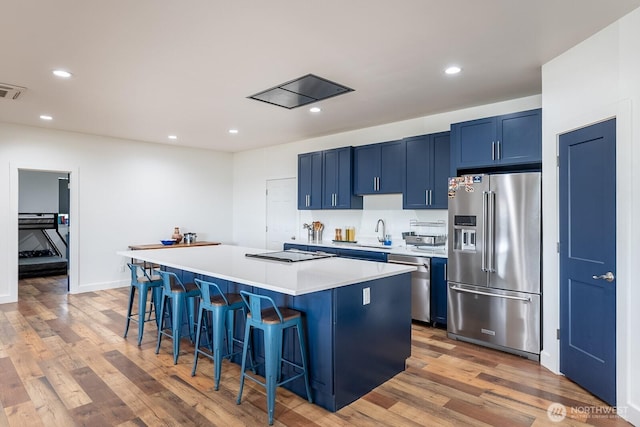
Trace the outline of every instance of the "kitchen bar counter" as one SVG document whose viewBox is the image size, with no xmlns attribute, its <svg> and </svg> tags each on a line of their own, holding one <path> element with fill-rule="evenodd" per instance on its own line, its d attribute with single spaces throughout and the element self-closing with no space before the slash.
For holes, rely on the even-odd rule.
<svg viewBox="0 0 640 427">
<path fill-rule="evenodd" d="M 252 254 L 268 252 L 264 250 L 230 245 L 219 245 L 206 247 L 178 248 L 167 247 L 160 250 L 142 250 L 117 252 L 120 255 L 206 276 L 216 277 L 238 283 L 295 296 L 316 292 L 376 279 L 388 277 L 413 271 L 415 267 L 391 264 L 367 262 L 335 257 L 300 262 L 288 263 L 246 257 L 247 252 Z"/>
<path fill-rule="evenodd" d="M 171 245 L 164 245 L 160 243 L 156 244 L 146 244 L 130 245 L 127 247 L 131 250 L 161 249 L 166 249 L 171 248 L 175 249 L 178 248 L 183 248 L 201 246 L 208 246 L 221 245 L 217 242 L 211 242 L 203 241 L 201 242 L 195 242 L 188 244 L 182 243 Z"/>
<path fill-rule="evenodd" d="M 245 253 L 263 253 L 268 251 L 227 245 L 214 246 L 154 250 L 122 251 L 117 254 L 161 265 L 166 269 L 182 274 L 183 280 L 193 280 L 194 276 L 217 282 L 225 292 L 238 292 L 244 290 L 272 297 L 278 305 L 291 307 L 304 313 L 308 344 L 310 380 L 314 403 L 331 411 L 336 411 L 363 396 L 405 369 L 406 359 L 411 355 L 411 273 L 416 267 L 334 257 L 290 263 L 245 257 Z M 283 352 L 285 358 L 301 363 L 293 331 L 288 331 Z M 283 386 L 306 398 L 302 377 Z M 253 345 L 256 363 L 262 362 L 263 348 L 257 340 Z M 235 337 L 243 337 L 243 322 L 236 322 Z M 290 368 L 285 363 L 283 375 L 291 375 Z"/>
</svg>

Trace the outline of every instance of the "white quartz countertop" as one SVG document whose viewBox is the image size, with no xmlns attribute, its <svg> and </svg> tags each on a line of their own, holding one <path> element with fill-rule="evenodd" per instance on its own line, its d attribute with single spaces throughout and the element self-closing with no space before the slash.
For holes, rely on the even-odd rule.
<svg viewBox="0 0 640 427">
<path fill-rule="evenodd" d="M 414 271 L 415 267 L 403 265 L 357 260 L 335 257 L 290 263 L 245 257 L 247 253 L 253 254 L 271 252 L 266 250 L 224 244 L 216 246 L 170 248 L 116 252 L 118 255 L 204 275 L 211 276 L 295 296 L 326 290 Z"/>
<path fill-rule="evenodd" d="M 357 244 L 347 243 L 335 243 L 332 241 L 324 241 L 315 243 L 307 242 L 303 240 L 293 241 L 284 242 L 286 243 L 304 245 L 311 247 L 325 247 L 381 252 L 392 254 L 415 256 L 446 258 L 448 257 L 447 246 L 430 247 L 424 246 L 419 249 L 411 245 L 406 245 L 403 240 L 402 243 L 394 243 L 389 246 L 382 245 L 372 241 L 370 242 L 364 241 Z"/>
</svg>

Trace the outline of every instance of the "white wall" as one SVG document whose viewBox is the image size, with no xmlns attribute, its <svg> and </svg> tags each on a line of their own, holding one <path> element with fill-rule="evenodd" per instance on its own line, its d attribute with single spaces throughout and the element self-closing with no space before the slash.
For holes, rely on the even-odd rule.
<svg viewBox="0 0 640 427">
<path fill-rule="evenodd" d="M 174 226 L 180 226 L 182 232 L 189 231 L 196 232 L 200 240 L 231 241 L 233 222 L 232 211 L 232 154 L 154 144 L 0 123 L 0 175 L 6 177 L 0 181 L 0 199 L 7 201 L 0 209 L 0 223 L 3 227 L 0 242 L 0 303 L 15 301 L 17 297 L 17 268 L 18 236 L 17 223 L 18 201 L 18 170 L 27 169 L 71 172 L 70 278 L 71 292 L 81 292 L 119 286 L 128 285 L 127 272 L 121 271 L 125 260 L 115 253 L 131 244 L 154 243 L 171 235 Z"/>
<path fill-rule="evenodd" d="M 640 163 L 640 151 L 638 147 L 640 81 L 640 8 L 545 65 L 542 70 L 543 94 L 543 256 L 544 310 L 544 349 L 541 359 L 543 365 L 556 372 L 559 368 L 559 350 L 555 332 L 559 325 L 559 278 L 558 255 L 555 250 L 558 239 L 558 181 L 555 163 L 558 135 L 577 128 L 612 117 L 617 117 L 617 264 L 616 268 L 617 304 L 617 404 L 626 418 L 636 425 L 640 425 L 640 380 L 640 342 L 637 331 L 640 320 L 640 289 L 637 285 L 637 264 L 640 258 L 640 226 L 637 220 L 640 207 L 640 198 L 633 186 L 640 178 L 637 167 Z"/>
<path fill-rule="evenodd" d="M 460 110 L 399 122 L 306 140 L 278 146 L 234 154 L 234 216 L 237 225 L 234 231 L 234 239 L 238 244 L 264 249 L 266 240 L 265 196 L 266 180 L 293 177 L 297 177 L 297 154 L 351 145 L 356 146 L 449 130 L 452 123 L 541 107 L 540 95 Z M 446 210 L 414 210 L 402 211 L 402 200 L 400 195 L 376 195 L 364 197 L 364 210 L 342 210 L 298 211 L 298 242 L 306 243 L 306 233 L 301 224 L 319 220 L 325 224 L 324 240 L 332 240 L 334 227 L 356 226 L 356 237 L 358 239 L 376 239 L 375 226 L 378 218 L 384 218 L 395 242 L 401 240 L 401 231 L 408 231 L 410 218 L 422 221 L 447 220 Z"/>
</svg>

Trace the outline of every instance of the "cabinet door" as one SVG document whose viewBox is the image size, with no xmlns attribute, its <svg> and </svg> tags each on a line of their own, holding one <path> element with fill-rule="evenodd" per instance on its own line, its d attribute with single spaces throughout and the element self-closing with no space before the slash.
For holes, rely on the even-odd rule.
<svg viewBox="0 0 640 427">
<path fill-rule="evenodd" d="M 377 187 L 377 180 L 380 175 L 381 157 L 380 144 L 373 144 L 354 148 L 354 194 L 375 194 Z"/>
<path fill-rule="evenodd" d="M 404 178 L 404 171 L 406 166 L 405 155 L 405 142 L 401 140 L 380 144 L 380 171 L 378 183 L 378 189 L 377 193 L 385 194 L 402 193 Z"/>
<path fill-rule="evenodd" d="M 498 129 L 497 130 L 498 150 L 497 155 L 500 165 L 535 163 L 541 163 L 541 110 L 537 109 L 507 115 L 499 116 L 497 120 Z"/>
<path fill-rule="evenodd" d="M 423 209 L 427 207 L 428 199 L 428 191 L 431 186 L 431 179 L 430 168 L 432 152 L 428 135 L 422 135 L 405 139 L 406 149 L 405 189 L 403 193 L 403 209 Z"/>
<path fill-rule="evenodd" d="M 418 136 L 406 139 L 406 173 L 403 197 L 403 209 L 446 209 L 448 205 L 448 179 L 451 174 L 450 167 L 450 132 L 442 132 L 434 134 Z"/>
<path fill-rule="evenodd" d="M 323 152 L 323 186 L 322 209 L 362 209 L 362 197 L 353 196 L 352 187 L 353 151 L 352 147 L 338 148 L 340 149 L 327 150 Z"/>
<path fill-rule="evenodd" d="M 431 184 L 431 196 L 428 208 L 435 209 L 448 209 L 448 177 L 455 176 L 455 172 L 452 172 L 450 168 L 450 132 L 437 133 L 431 136 L 431 146 L 433 155 L 431 157 L 431 170 L 433 174 Z"/>
<path fill-rule="evenodd" d="M 335 196 L 338 186 L 338 156 L 339 158 L 338 150 L 327 150 L 323 152 L 323 179 L 322 202 L 322 209 L 329 209 L 334 208 L 335 202 Z"/>
<path fill-rule="evenodd" d="M 496 117 L 491 117 L 462 123 L 452 124 L 451 129 L 454 146 L 452 152 L 456 169 L 461 169 L 470 167 L 487 166 L 493 165 L 495 161 L 495 143 L 497 139 L 496 130 Z"/>
<path fill-rule="evenodd" d="M 446 328 L 447 322 L 447 285 L 446 274 L 447 258 L 434 258 L 431 259 L 431 296 L 430 300 L 431 316 L 431 320 L 434 326 L 437 325 L 442 326 Z"/>
<path fill-rule="evenodd" d="M 312 152 L 298 155 L 298 210 L 321 209 L 322 169 L 322 152 Z"/>
</svg>

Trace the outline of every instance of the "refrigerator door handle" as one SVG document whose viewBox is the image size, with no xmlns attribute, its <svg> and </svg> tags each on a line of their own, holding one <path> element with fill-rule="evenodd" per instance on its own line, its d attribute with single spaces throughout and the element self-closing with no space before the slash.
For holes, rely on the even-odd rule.
<svg viewBox="0 0 640 427">
<path fill-rule="evenodd" d="M 451 290 L 459 292 L 474 294 L 486 296 L 496 297 L 506 299 L 517 300 L 527 302 L 531 302 L 531 297 L 520 297 L 507 295 L 503 295 L 486 292 L 470 290 L 454 286 L 451 286 Z"/>
<path fill-rule="evenodd" d="M 487 258 L 487 270 L 490 272 L 495 272 L 495 233 L 494 229 L 495 225 L 495 192 L 489 191 L 487 195 L 488 201 L 488 222 L 489 220 L 488 229 L 488 234 L 486 238 L 488 248 L 487 253 L 488 253 Z"/>
<path fill-rule="evenodd" d="M 483 202 L 482 211 L 482 234 L 481 257 L 481 267 L 482 271 L 487 271 L 487 235 L 488 197 L 488 192 L 483 191 L 482 204 Z"/>
</svg>

